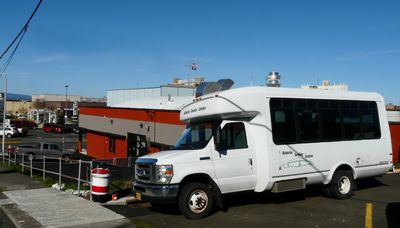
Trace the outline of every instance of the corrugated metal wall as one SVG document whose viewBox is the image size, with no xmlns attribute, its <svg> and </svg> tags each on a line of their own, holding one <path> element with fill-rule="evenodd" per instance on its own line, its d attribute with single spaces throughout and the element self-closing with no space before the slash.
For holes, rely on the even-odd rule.
<svg viewBox="0 0 400 228">
<path fill-rule="evenodd" d="M 174 96 L 194 96 L 196 88 L 183 88 L 179 87 L 161 86 L 162 87 L 144 88 L 132 89 L 110 90 L 107 91 L 107 106 L 114 106 L 121 103 L 132 100 L 141 98 L 154 97 L 158 97 L 162 96 L 165 97 L 169 95 Z"/>
</svg>

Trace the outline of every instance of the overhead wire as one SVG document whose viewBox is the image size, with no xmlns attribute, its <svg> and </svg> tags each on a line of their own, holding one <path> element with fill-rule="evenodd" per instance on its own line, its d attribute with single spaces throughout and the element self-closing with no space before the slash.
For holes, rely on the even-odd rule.
<svg viewBox="0 0 400 228">
<path fill-rule="evenodd" d="M 38 4 L 37 5 L 29 18 L 25 24 L 17 35 L 14 39 L 9 45 L 3 53 L 1 54 L 0 59 L 0 61 L 3 57 L 9 50 L 14 44 L 23 33 L 25 33 L 28 27 L 31 20 L 36 13 L 40 6 L 43 0 L 40 0 Z"/>
<path fill-rule="evenodd" d="M 12 59 L 22 40 L 27 30 L 27 28 L 25 28 L 22 33 L 21 32 L 20 38 L 17 43 L 15 47 L 10 55 L 3 66 L 0 70 L 0 75 L 4 75 L 3 74 L 6 70 Z"/>
</svg>

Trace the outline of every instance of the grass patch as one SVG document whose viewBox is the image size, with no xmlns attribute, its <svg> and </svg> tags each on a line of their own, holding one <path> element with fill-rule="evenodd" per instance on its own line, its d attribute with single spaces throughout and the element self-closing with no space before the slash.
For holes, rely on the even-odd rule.
<svg viewBox="0 0 400 228">
<path fill-rule="evenodd" d="M 153 226 L 144 222 L 143 221 L 130 219 L 131 223 L 135 225 L 136 228 L 152 228 Z"/>
<path fill-rule="evenodd" d="M 36 175 L 33 175 L 33 180 L 35 180 L 41 183 L 45 186 L 47 187 L 51 187 L 52 185 L 57 183 L 58 185 L 59 181 L 57 177 L 57 179 L 49 177 L 45 177 L 44 181 L 43 178 L 43 176 L 34 174 Z M 67 189 L 72 189 L 77 190 L 78 186 L 77 182 L 75 183 L 70 183 L 72 182 L 66 183 L 63 182 L 61 183 L 65 185 L 64 190 Z M 81 182 L 80 189 L 81 191 L 90 190 L 90 186 Z"/>
<path fill-rule="evenodd" d="M 122 180 L 112 180 L 109 185 L 110 189 L 110 192 L 113 192 L 126 189 L 132 189 L 132 181 Z"/>
<path fill-rule="evenodd" d="M 397 163 L 394 165 L 396 169 L 400 169 L 400 162 L 398 163 Z"/>
</svg>

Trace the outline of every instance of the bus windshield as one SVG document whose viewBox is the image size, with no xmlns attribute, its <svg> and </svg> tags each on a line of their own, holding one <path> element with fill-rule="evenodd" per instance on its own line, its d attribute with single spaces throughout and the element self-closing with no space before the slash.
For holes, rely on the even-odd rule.
<svg viewBox="0 0 400 228">
<path fill-rule="evenodd" d="M 206 123 L 199 123 L 188 126 L 177 141 L 175 145 L 172 149 L 175 150 L 190 150 L 201 149 L 205 147 L 207 145 L 211 138 L 213 134 L 214 130 L 220 124 L 216 122 L 208 122 Z"/>
</svg>

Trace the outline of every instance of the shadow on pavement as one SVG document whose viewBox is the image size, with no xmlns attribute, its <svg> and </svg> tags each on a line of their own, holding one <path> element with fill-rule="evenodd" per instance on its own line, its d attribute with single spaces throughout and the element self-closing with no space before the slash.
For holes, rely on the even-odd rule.
<svg viewBox="0 0 400 228">
<path fill-rule="evenodd" d="M 177 206 L 173 205 L 156 204 L 152 204 L 149 210 L 153 212 L 156 212 L 169 215 L 181 215 L 181 214 Z"/>
<path fill-rule="evenodd" d="M 277 204 L 281 204 L 299 201 L 305 200 L 307 198 L 316 197 L 320 196 L 324 197 L 324 194 L 322 190 L 321 185 L 310 185 L 312 186 L 307 186 L 307 188 L 303 190 L 291 191 L 292 192 L 276 193 L 264 192 L 260 193 L 250 192 L 244 192 L 231 194 L 224 196 L 224 206 L 223 211 L 228 211 L 230 207 L 234 207 L 253 204 L 267 204 L 272 203 Z M 357 180 L 356 185 L 357 186 L 355 191 L 360 190 L 379 187 L 387 185 L 378 180 L 374 178 L 363 179 Z M 397 214 L 400 215 L 400 213 Z"/>
<path fill-rule="evenodd" d="M 374 178 L 365 178 L 367 179 L 362 179 L 356 180 L 356 190 L 361 190 L 371 188 L 379 187 L 384 186 L 389 186 Z"/>
<path fill-rule="evenodd" d="M 6 174 L 18 172 L 14 169 L 7 169 L 5 170 L 0 170 L 1 175 L 2 174 Z"/>
</svg>

